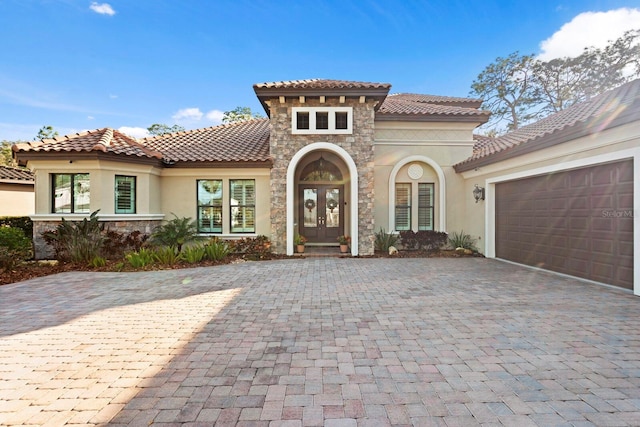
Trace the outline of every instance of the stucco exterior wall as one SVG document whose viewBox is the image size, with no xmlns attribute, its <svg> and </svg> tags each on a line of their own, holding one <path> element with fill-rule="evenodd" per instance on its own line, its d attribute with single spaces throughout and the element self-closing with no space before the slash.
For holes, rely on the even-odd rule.
<svg viewBox="0 0 640 427">
<path fill-rule="evenodd" d="M 249 235 L 270 235 L 271 228 L 270 217 L 270 199 L 271 193 L 268 168 L 177 168 L 173 169 L 165 169 L 159 181 L 161 206 L 160 211 L 165 214 L 166 219 L 172 219 L 174 214 L 183 217 L 197 218 L 197 180 L 204 179 L 215 179 L 222 180 L 223 196 L 223 237 L 235 237 L 246 236 L 248 233 L 231 233 L 229 220 L 230 210 L 229 192 L 230 188 L 229 180 L 238 179 L 255 179 L 256 191 L 256 232 Z"/>
<path fill-rule="evenodd" d="M 0 217 L 11 216 L 27 216 L 35 213 L 35 202 L 34 185 L 20 183 L 16 184 L 6 183 L 0 183 Z"/>
<path fill-rule="evenodd" d="M 390 209 L 395 201 L 390 199 L 390 182 L 394 169 L 400 168 L 395 176 L 395 182 L 409 182 L 413 181 L 407 175 L 407 170 L 410 165 L 416 163 L 421 165 L 425 174 L 418 182 L 434 182 L 435 189 L 434 229 L 440 231 L 458 231 L 464 228 L 466 215 L 469 208 L 468 201 L 471 197 L 471 193 L 465 193 L 465 180 L 453 170 L 453 165 L 471 156 L 473 149 L 473 132 L 478 123 L 446 123 L 394 122 L 380 121 L 376 123 L 375 140 L 375 192 L 376 196 L 375 213 L 376 230 L 383 228 L 388 231 L 392 231 L 392 213 Z M 444 199 L 443 210 L 441 204 Z"/>
</svg>

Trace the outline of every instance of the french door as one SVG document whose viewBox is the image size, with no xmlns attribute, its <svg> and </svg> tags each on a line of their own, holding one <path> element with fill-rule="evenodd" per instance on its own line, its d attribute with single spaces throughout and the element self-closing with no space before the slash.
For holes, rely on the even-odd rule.
<svg viewBox="0 0 640 427">
<path fill-rule="evenodd" d="M 300 234 L 307 238 L 309 243 L 337 243 L 337 237 L 344 234 L 344 185 L 303 184 L 299 185 L 299 226 Z"/>
</svg>

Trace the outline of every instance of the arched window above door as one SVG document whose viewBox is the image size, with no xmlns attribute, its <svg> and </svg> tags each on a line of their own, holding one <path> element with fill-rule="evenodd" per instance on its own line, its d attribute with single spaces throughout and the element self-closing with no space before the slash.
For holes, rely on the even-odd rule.
<svg viewBox="0 0 640 427">
<path fill-rule="evenodd" d="M 300 176 L 300 180 L 305 182 L 326 181 L 342 181 L 342 174 L 337 166 L 329 161 L 328 161 L 321 155 L 318 159 L 308 164 L 302 171 Z"/>
</svg>

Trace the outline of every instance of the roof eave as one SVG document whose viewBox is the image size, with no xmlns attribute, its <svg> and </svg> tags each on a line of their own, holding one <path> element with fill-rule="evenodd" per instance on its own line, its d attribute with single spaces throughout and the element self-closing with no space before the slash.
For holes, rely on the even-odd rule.
<svg viewBox="0 0 640 427">
<path fill-rule="evenodd" d="M 595 134 L 599 132 L 630 123 L 637 120 L 640 115 L 640 101 L 633 104 L 604 127 L 598 130 L 592 121 L 588 122 L 580 122 L 574 125 L 526 142 L 486 156 L 466 162 L 459 163 L 453 166 L 456 173 L 461 173 L 526 154 L 541 150 L 562 143 L 579 138 Z"/>
<path fill-rule="evenodd" d="M 363 96 L 377 100 L 376 109 L 380 107 L 386 98 L 390 89 L 390 84 L 389 87 L 375 88 L 285 88 L 275 87 L 277 88 L 259 88 L 254 86 L 254 90 L 256 95 L 260 101 L 267 115 L 270 116 L 270 109 L 266 102 L 270 99 L 281 96 L 289 97 L 296 96 L 314 97 L 327 96 L 334 96 L 357 97 Z"/>
<path fill-rule="evenodd" d="M 35 180 L 31 180 L 5 179 L 0 179 L 0 184 L 9 184 L 28 185 L 33 185 L 35 184 Z"/>
<path fill-rule="evenodd" d="M 105 153 L 101 151 L 40 151 L 34 152 L 26 151 L 16 151 L 12 154 L 20 166 L 26 166 L 28 161 L 33 160 L 65 160 L 69 161 L 84 160 L 111 160 L 128 163 L 145 164 L 155 166 L 162 166 L 162 160 L 158 158 L 146 157 L 132 155 L 113 153 Z"/>
<path fill-rule="evenodd" d="M 455 115 L 433 114 L 403 114 L 377 113 L 375 119 L 377 121 L 398 121 L 421 122 L 455 122 L 478 123 L 478 126 L 485 123 L 489 120 L 489 115 Z"/>
<path fill-rule="evenodd" d="M 261 161 L 257 160 L 255 161 L 171 161 L 165 162 L 164 166 L 168 168 L 223 168 L 227 169 L 232 168 L 271 168 L 273 164 L 273 160 L 265 160 Z"/>
</svg>

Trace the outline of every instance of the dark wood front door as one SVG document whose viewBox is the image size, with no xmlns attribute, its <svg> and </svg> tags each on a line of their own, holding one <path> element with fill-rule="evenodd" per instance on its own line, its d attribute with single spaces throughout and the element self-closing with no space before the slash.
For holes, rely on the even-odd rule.
<svg viewBox="0 0 640 427">
<path fill-rule="evenodd" d="M 304 184 L 299 185 L 299 226 L 300 234 L 307 238 L 309 243 L 333 243 L 337 244 L 337 237 L 344 234 L 344 185 Z"/>
</svg>

